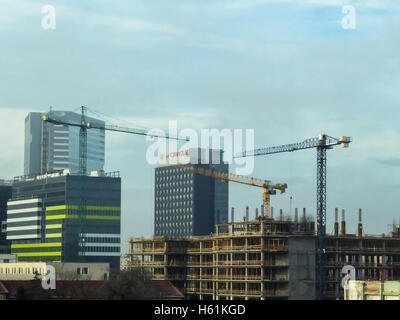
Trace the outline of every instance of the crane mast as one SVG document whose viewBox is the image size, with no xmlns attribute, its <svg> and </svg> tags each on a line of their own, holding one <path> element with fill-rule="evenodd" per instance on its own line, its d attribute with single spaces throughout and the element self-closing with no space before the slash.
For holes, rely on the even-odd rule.
<svg viewBox="0 0 400 320">
<path fill-rule="evenodd" d="M 324 269 L 325 265 L 326 229 L 326 197 L 327 175 L 327 170 L 326 166 L 327 160 L 327 150 L 332 148 L 337 145 L 347 148 L 351 142 L 351 138 L 347 136 L 342 136 L 339 138 L 332 137 L 325 134 L 322 134 L 315 138 L 307 139 L 302 142 L 277 146 L 256 149 L 239 153 L 234 156 L 236 158 L 240 157 L 255 156 L 273 154 L 313 148 L 317 148 L 317 237 L 318 241 L 317 252 L 318 262 L 317 260 L 318 280 L 318 299 L 323 299 L 325 284 L 325 274 Z"/>
<path fill-rule="evenodd" d="M 103 125 L 87 122 L 86 115 L 87 108 L 83 106 L 81 108 L 81 114 L 80 123 L 76 123 L 62 120 L 54 117 L 51 111 L 42 116 L 42 120 L 57 125 L 64 125 L 78 127 L 80 128 L 79 133 L 79 174 L 80 192 L 78 210 L 79 227 L 78 238 L 78 259 L 81 259 L 85 254 L 85 247 L 84 243 L 85 241 L 84 230 L 87 208 L 86 180 L 87 172 L 87 129 L 97 129 L 141 135 L 145 135 L 162 138 L 189 141 L 189 137 L 172 136 L 167 134 L 151 132 L 148 130 L 133 128 L 129 128 L 112 125 Z"/>
</svg>

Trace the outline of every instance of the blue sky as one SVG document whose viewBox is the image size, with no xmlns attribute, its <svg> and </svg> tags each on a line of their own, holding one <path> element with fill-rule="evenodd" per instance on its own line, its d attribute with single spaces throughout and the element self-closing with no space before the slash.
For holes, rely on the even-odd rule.
<svg viewBox="0 0 400 320">
<path fill-rule="evenodd" d="M 46 111 L 50 105 L 57 109 L 73 110 L 82 105 L 126 121 L 115 124 L 168 128 L 168 120 L 177 120 L 180 128 L 254 129 L 256 147 L 290 143 L 317 136 L 321 132 L 334 136 L 349 135 L 354 139 L 349 149 L 338 148 L 328 153 L 328 232 L 333 231 L 334 207 L 347 210 L 348 232 L 356 232 L 357 211 L 360 206 L 364 211 L 364 228 L 367 233 L 387 233 L 387 225 L 400 218 L 399 205 L 400 173 L 399 84 L 400 5 L 398 1 L 380 0 L 347 1 L 337 0 L 229 0 L 197 1 L 191 0 L 53 1 L 2 0 L 0 6 L 0 142 L 3 152 L 0 161 L 0 178 L 9 178 L 23 173 L 23 141 L 24 119 L 28 111 Z M 142 137 L 113 133 L 106 133 L 106 167 L 108 171 L 120 170 L 123 178 L 123 237 L 152 234 L 154 166 L 146 164 L 145 154 L 148 144 Z M 256 158 L 254 176 L 288 184 L 288 193 L 272 198 L 272 206 L 289 211 L 289 197 L 293 196 L 293 207 L 306 207 L 310 214 L 315 214 L 316 170 L 316 150 Z M 244 211 L 249 204 L 252 214 L 261 201 L 261 190 L 230 184 L 230 205 Z M 41 25 L 41 7 L 46 4 L 54 5 L 57 11 L 56 30 L 42 30 Z M 353 5 L 356 10 L 357 25 L 355 31 L 341 28 L 342 5 Z"/>
</svg>

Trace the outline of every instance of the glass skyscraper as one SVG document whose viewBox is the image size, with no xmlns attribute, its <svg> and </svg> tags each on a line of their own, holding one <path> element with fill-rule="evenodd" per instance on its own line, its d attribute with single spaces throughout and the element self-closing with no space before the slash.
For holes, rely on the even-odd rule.
<svg viewBox="0 0 400 320">
<path fill-rule="evenodd" d="M 25 138 L 24 161 L 24 174 L 29 175 L 42 174 L 59 170 L 68 169 L 72 172 L 78 172 L 79 168 L 79 127 L 63 125 L 57 125 L 41 120 L 44 113 L 34 112 L 30 112 L 25 120 Z M 105 134 L 104 130 L 96 129 L 91 129 L 87 131 L 87 166 L 88 172 L 93 171 L 103 171 L 105 155 Z M 81 115 L 70 111 L 54 111 L 53 109 L 52 113 L 55 118 L 66 121 L 79 123 Z M 104 125 L 104 121 L 86 116 L 88 122 Z"/>
</svg>

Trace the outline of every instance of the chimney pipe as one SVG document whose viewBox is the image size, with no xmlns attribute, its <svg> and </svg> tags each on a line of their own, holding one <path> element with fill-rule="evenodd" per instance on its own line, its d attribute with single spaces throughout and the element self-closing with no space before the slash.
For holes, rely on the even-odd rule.
<svg viewBox="0 0 400 320">
<path fill-rule="evenodd" d="M 295 208 L 295 222 L 297 225 L 298 221 L 298 208 Z"/>
<path fill-rule="evenodd" d="M 257 220 L 258 216 L 258 208 L 255 208 L 255 217 Z"/>
<path fill-rule="evenodd" d="M 274 209 L 275 208 L 271 207 L 271 219 L 275 218 L 274 217 Z"/>
<path fill-rule="evenodd" d="M 284 210 L 280 209 L 280 221 L 283 221 L 283 211 Z"/>
<path fill-rule="evenodd" d="M 359 208 L 359 217 L 358 232 L 358 237 L 362 237 L 363 232 L 362 221 L 362 210 L 363 209 Z"/>
<path fill-rule="evenodd" d="M 338 208 L 335 208 L 335 218 L 334 231 L 334 235 L 337 236 L 339 235 L 339 231 L 338 216 Z"/>
<path fill-rule="evenodd" d="M 246 222 L 250 221 L 249 220 L 249 208 L 250 207 L 246 206 Z"/>
<path fill-rule="evenodd" d="M 235 222 L 234 221 L 234 207 L 232 207 L 231 210 L 231 223 Z"/>
<path fill-rule="evenodd" d="M 345 211 L 346 210 L 342 209 L 342 215 L 341 230 L 341 235 L 344 236 L 346 235 L 346 228 L 345 215 Z"/>
</svg>

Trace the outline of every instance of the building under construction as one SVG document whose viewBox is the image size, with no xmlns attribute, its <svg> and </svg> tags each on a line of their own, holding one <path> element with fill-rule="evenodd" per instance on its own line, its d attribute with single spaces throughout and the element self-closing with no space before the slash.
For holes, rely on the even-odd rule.
<svg viewBox="0 0 400 320">
<path fill-rule="evenodd" d="M 242 299 L 315 299 L 317 284 L 317 235 L 314 221 L 304 212 L 300 218 L 296 209 L 294 220 L 285 216 L 281 212 L 278 219 L 258 215 L 257 209 L 255 219 L 249 220 L 248 208 L 243 221 L 216 225 L 216 232 L 208 236 L 201 236 L 178 239 L 171 239 L 164 237 L 141 238 L 136 237 L 130 238 L 130 258 L 132 268 L 145 267 L 152 275 L 153 279 L 169 280 L 184 293 L 187 299 L 237 300 Z M 343 214 L 340 231 L 336 209 L 336 221 L 333 235 L 327 235 L 324 273 L 325 281 L 324 299 L 343 299 L 343 290 L 341 283 L 343 277 L 342 268 L 346 265 L 354 266 L 356 280 L 400 280 L 400 238 L 398 230 L 387 235 L 375 236 L 362 234 L 361 211 L 357 234 L 348 234 Z M 234 221 L 233 210 L 231 221 Z"/>
</svg>

